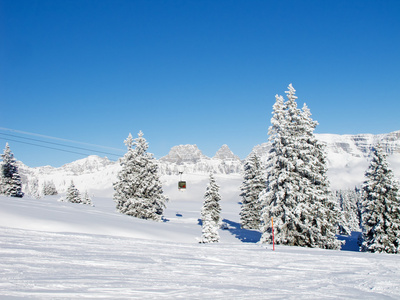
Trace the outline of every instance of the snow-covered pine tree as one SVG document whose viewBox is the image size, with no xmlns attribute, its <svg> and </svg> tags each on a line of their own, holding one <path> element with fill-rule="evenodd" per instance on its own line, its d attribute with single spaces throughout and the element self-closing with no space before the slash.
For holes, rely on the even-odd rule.
<svg viewBox="0 0 400 300">
<path fill-rule="evenodd" d="M 241 227 L 247 229 L 252 229 L 259 230 L 261 223 L 261 204 L 259 200 L 259 195 L 266 187 L 265 179 L 263 175 L 262 165 L 258 156 L 254 153 L 252 153 L 245 162 L 244 167 L 244 180 L 241 186 L 241 190 L 242 204 L 240 215 L 240 219 Z"/>
<path fill-rule="evenodd" d="M 315 247 L 331 249 L 339 249 L 342 243 L 336 239 L 337 227 L 340 214 L 338 205 L 334 197 L 330 192 L 329 183 L 327 176 L 327 167 L 325 149 L 325 145 L 319 142 L 313 133 L 319 122 L 312 120 L 310 111 L 305 103 L 300 113 L 301 119 L 301 125 L 299 129 L 300 149 L 297 164 L 298 169 L 302 178 L 300 190 L 304 197 L 304 202 L 308 208 L 308 212 L 303 221 L 306 226 L 311 226 L 312 229 L 308 228 L 306 232 L 306 239 L 308 239 L 307 247 Z"/>
<path fill-rule="evenodd" d="M 350 235 L 352 231 L 360 231 L 360 223 L 358 209 L 358 195 L 356 190 L 340 190 L 336 192 L 336 197 L 338 202 L 338 206 L 340 207 L 341 216 L 339 224 L 339 234 L 346 235 Z"/>
<path fill-rule="evenodd" d="M 28 181 L 26 188 L 26 193 L 30 195 L 32 197 L 38 199 L 40 199 L 41 196 L 39 190 L 39 183 L 37 178 L 35 177 L 32 178 L 32 179 Z"/>
<path fill-rule="evenodd" d="M 163 193 L 162 187 L 158 173 L 158 166 L 155 161 L 152 154 L 147 153 L 148 145 L 140 130 L 138 138 L 133 139 L 131 133 L 125 141 L 128 151 L 120 161 L 122 168 L 118 175 L 118 181 L 114 183 L 114 199 L 118 211 L 124 214 L 144 219 L 161 220 L 165 206 L 168 199 Z"/>
<path fill-rule="evenodd" d="M 67 190 L 66 195 L 66 199 L 68 202 L 75 203 L 80 203 L 82 202 L 79 190 L 76 188 L 72 180 L 71 179 L 71 183 Z"/>
<path fill-rule="evenodd" d="M 53 181 L 46 181 L 43 185 L 43 195 L 46 196 L 52 195 L 56 195 L 58 194 L 57 190 Z"/>
<path fill-rule="evenodd" d="M 219 235 L 218 230 L 221 225 L 220 214 L 221 210 L 220 203 L 221 197 L 219 193 L 219 186 L 216 182 L 214 177 L 212 173 L 210 173 L 209 178 L 209 182 L 207 186 L 204 198 L 203 206 L 201 211 L 202 229 L 202 237 L 200 243 L 208 243 L 219 242 Z"/>
<path fill-rule="evenodd" d="M 1 194 L 8 196 L 21 198 L 24 194 L 22 191 L 22 185 L 21 178 L 18 172 L 18 168 L 16 164 L 16 161 L 13 154 L 10 149 L 10 148 L 7 142 L 2 156 L 0 180 L 0 190 Z"/>
<path fill-rule="evenodd" d="M 269 131 L 271 147 L 267 164 L 267 188 L 260 196 L 263 208 L 262 215 L 264 226 L 261 242 L 267 243 L 272 241 L 271 232 L 271 216 L 274 219 L 275 242 L 279 244 L 336 249 L 341 245 L 336 239 L 335 233 L 338 211 L 329 193 L 329 183 L 326 176 L 326 166 L 324 150 L 322 145 L 318 143 L 313 133 L 317 123 L 310 118 L 311 114 L 305 105 L 302 110 L 297 108 L 295 90 L 290 83 L 287 93 L 287 100 L 286 104 L 281 96 L 276 95 L 276 101 L 273 107 L 273 115 Z"/>
<path fill-rule="evenodd" d="M 82 202 L 81 203 L 86 205 L 90 205 L 93 206 L 92 200 L 87 191 L 86 190 L 82 198 Z"/>
<path fill-rule="evenodd" d="M 362 185 L 363 193 L 361 202 L 362 212 L 363 241 L 361 250 L 371 252 L 400 253 L 400 196 L 399 185 L 394 176 L 387 162 L 386 156 L 383 151 L 382 147 L 378 144 L 373 150 L 373 156 L 369 167 L 365 174 L 366 179 Z"/>
</svg>

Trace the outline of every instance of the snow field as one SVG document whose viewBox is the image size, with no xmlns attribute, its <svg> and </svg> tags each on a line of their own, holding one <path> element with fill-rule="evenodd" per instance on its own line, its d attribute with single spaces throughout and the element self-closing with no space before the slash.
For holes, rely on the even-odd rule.
<svg viewBox="0 0 400 300">
<path fill-rule="evenodd" d="M 256 244 L 261 234 L 257 231 L 243 230 L 238 226 L 240 206 L 239 187 L 243 179 L 238 175 L 216 175 L 216 181 L 220 186 L 222 217 L 228 225 L 228 230 L 220 230 L 220 244 L 201 244 L 197 242 L 201 235 L 201 227 L 198 220 L 209 175 L 184 175 L 188 189 L 182 193 L 177 190 L 178 176 L 162 176 L 164 192 L 170 199 L 165 210 L 165 222 L 156 222 L 137 219 L 117 213 L 109 191 L 93 195 L 94 207 L 57 201 L 62 195 L 48 197 L 41 199 L 0 197 L 0 299 L 34 298 L 38 299 L 249 299 L 400 299 L 400 256 L 396 255 L 363 253 L 279 246 L 273 252 L 271 246 Z"/>
<path fill-rule="evenodd" d="M 248 299 L 253 297 L 260 299 L 396 299 L 400 293 L 399 257 L 394 255 L 385 255 L 279 246 L 274 253 L 270 247 L 243 243 L 197 244 L 185 244 L 101 235 L 45 232 L 31 231 L 2 227 L 0 233 L 2 244 L 0 252 L 0 295 L 7 297 L 46 299 L 80 299 L 84 298 L 115 299 L 211 299 Z"/>
</svg>

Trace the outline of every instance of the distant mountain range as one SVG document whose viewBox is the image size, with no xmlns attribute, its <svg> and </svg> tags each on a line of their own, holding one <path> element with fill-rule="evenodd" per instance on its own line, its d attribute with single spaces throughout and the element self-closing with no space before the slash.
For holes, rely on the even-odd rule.
<svg viewBox="0 0 400 300">
<path fill-rule="evenodd" d="M 330 180 L 332 189 L 351 188 L 362 183 L 370 159 L 371 149 L 375 144 L 380 143 L 386 151 L 390 165 L 396 176 L 400 178 L 400 130 L 392 133 L 375 135 L 369 134 L 347 135 L 325 134 L 316 134 L 317 138 L 326 144 L 326 148 L 328 168 L 328 176 Z M 37 180 L 40 186 L 46 181 L 53 181 L 60 193 L 64 193 L 72 180 L 80 190 L 88 190 L 94 193 L 112 189 L 112 183 L 116 181 L 116 177 L 120 167 L 119 162 L 112 162 L 106 158 L 95 156 L 90 156 L 56 168 L 49 166 L 30 168 L 19 161 L 19 168 L 25 191 Z M 241 174 L 244 162 L 230 150 L 227 145 L 223 145 L 212 158 L 205 156 L 196 145 L 181 145 L 172 147 L 168 155 L 158 159 L 160 176 L 177 175 L 181 170 L 186 174 L 205 174 L 211 171 L 217 174 Z M 254 147 L 252 151 L 258 154 L 265 163 L 267 159 L 270 145 L 268 142 Z"/>
</svg>

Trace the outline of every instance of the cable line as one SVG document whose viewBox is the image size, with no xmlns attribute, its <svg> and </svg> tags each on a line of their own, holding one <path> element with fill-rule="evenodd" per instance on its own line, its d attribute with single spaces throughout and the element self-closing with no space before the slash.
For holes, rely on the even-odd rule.
<svg viewBox="0 0 400 300">
<path fill-rule="evenodd" d="M 91 155 L 87 153 L 84 153 L 73 151 L 62 149 L 46 146 L 32 143 L 21 141 L 16 140 L 8 138 L 7 139 L 2 137 L 0 137 L 0 139 L 8 141 L 11 141 L 19 143 L 31 145 L 44 148 L 61 151 L 76 154 L 86 156 Z M 91 150 L 87 149 L 89 150 L 87 151 L 93 151 Z M 114 155 L 113 153 L 112 155 Z"/>
<path fill-rule="evenodd" d="M 94 150 L 86 148 L 79 147 L 67 145 L 62 144 L 53 142 L 44 141 L 36 139 L 18 136 L 10 134 L 2 133 L 0 133 L 0 135 L 2 135 L 9 136 L 17 138 L 22 139 L 44 143 L 58 146 L 67 147 L 80 150 L 95 152 L 104 154 L 109 155 L 120 157 L 121 156 L 113 153 L 111 153 L 102 151 Z M 28 144 L 39 146 L 41 146 L 36 144 L 27 143 Z M 54 148 L 49 148 L 49 147 L 47 148 L 52 149 Z"/>
<path fill-rule="evenodd" d="M 65 139 L 61 138 L 44 135 L 40 134 L 23 131 L 12 129 L 1 127 L 0 126 L 0 130 L 7 131 L 28 135 L 35 136 L 43 138 L 51 139 L 66 142 L 79 144 L 107 149 L 118 151 L 122 151 L 123 152 L 124 150 L 117 148 L 110 147 L 99 145 L 82 142 Z"/>
</svg>

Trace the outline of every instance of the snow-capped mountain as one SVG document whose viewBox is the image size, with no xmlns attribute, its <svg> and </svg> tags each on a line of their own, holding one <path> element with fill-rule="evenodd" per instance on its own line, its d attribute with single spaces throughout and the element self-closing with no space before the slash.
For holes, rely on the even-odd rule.
<svg viewBox="0 0 400 300">
<path fill-rule="evenodd" d="M 198 149 L 197 145 L 178 145 L 180 146 L 175 146 L 170 150 L 169 154 L 159 159 L 159 169 L 161 174 L 168 175 L 176 174 L 182 171 L 185 173 L 195 174 L 196 173 L 208 173 L 211 171 L 215 173 L 229 174 L 234 173 L 240 173 L 242 169 L 242 163 L 239 157 L 233 154 L 227 145 L 223 145 L 216 153 L 214 157 L 210 158 L 206 156 Z"/>
<path fill-rule="evenodd" d="M 176 146 L 172 147 L 168 155 L 164 156 L 165 157 L 160 158 L 160 162 L 165 162 L 169 163 L 182 164 L 186 163 L 193 164 L 199 163 L 201 160 L 205 160 L 210 159 L 204 155 L 198 148 L 197 145 L 178 145 L 180 146 Z"/>
<path fill-rule="evenodd" d="M 376 135 L 369 134 L 347 135 L 325 134 L 316 134 L 316 137 L 326 145 L 328 169 L 328 176 L 330 180 L 332 189 L 351 188 L 362 183 L 364 179 L 364 174 L 369 164 L 371 148 L 379 142 L 387 152 L 390 166 L 396 176 L 400 179 L 400 130 L 392 133 Z M 28 191 L 30 185 L 37 180 L 38 187 L 42 186 L 45 181 L 53 181 L 59 192 L 65 192 L 72 179 L 80 191 L 88 190 L 92 193 L 103 191 L 112 191 L 112 183 L 116 181 L 116 177 L 120 167 L 119 163 L 93 155 L 73 162 L 58 168 L 47 166 L 35 168 L 31 168 L 19 162 L 20 173 L 24 184 L 24 190 Z M 231 151 L 227 145 L 223 145 L 212 158 L 205 156 L 196 145 L 180 145 L 173 147 L 167 155 L 159 159 L 159 171 L 162 176 L 177 175 L 181 170 L 185 174 L 206 174 L 211 171 L 218 174 L 241 174 L 243 167 L 243 161 Z M 254 147 L 252 151 L 258 154 L 265 163 L 271 146 L 268 142 Z"/>
<path fill-rule="evenodd" d="M 364 174 L 368 167 L 370 159 L 371 150 L 374 145 L 380 143 L 387 154 L 391 169 L 398 178 L 400 177 L 400 130 L 392 133 L 375 135 L 369 134 L 347 135 L 325 134 L 315 134 L 318 139 L 326 145 L 326 149 L 328 170 L 328 177 L 330 180 L 332 189 L 351 188 L 362 183 L 364 179 Z M 264 143 L 254 147 L 252 151 L 259 155 L 264 163 L 267 161 L 270 143 Z"/>
</svg>

